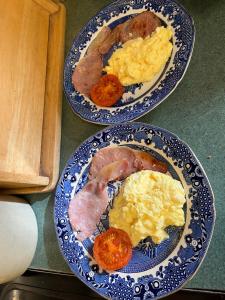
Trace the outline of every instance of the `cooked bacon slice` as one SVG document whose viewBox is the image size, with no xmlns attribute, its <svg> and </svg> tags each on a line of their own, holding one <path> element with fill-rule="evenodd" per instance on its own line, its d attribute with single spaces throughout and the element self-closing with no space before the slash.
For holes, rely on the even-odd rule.
<svg viewBox="0 0 225 300">
<path fill-rule="evenodd" d="M 120 41 L 123 43 L 131 39 L 134 39 L 140 37 L 144 38 L 151 34 L 155 31 L 157 27 L 161 25 L 161 21 L 160 20 L 156 15 L 151 12 L 147 11 L 143 12 L 144 13 L 139 14 L 132 19 L 128 20 L 128 24 L 123 23 L 120 29 Z"/>
<path fill-rule="evenodd" d="M 92 87 L 98 82 L 100 78 L 102 73 L 103 63 L 101 54 L 99 52 L 99 48 L 111 32 L 110 27 L 104 27 L 91 44 L 88 49 L 87 54 L 83 57 L 75 68 L 72 76 L 72 80 L 73 84 L 77 91 L 87 96 L 89 96 L 90 91 Z"/>
<path fill-rule="evenodd" d="M 88 54 L 92 52 L 96 52 L 95 51 L 99 52 L 99 49 L 107 38 L 109 37 L 111 33 L 111 29 L 107 26 L 106 26 L 104 27 L 103 27 L 101 31 L 100 31 L 96 37 L 92 42 L 88 48 L 87 53 Z"/>
<path fill-rule="evenodd" d="M 135 161 L 135 165 L 138 171 L 139 170 L 148 170 L 157 171 L 162 173 L 166 173 L 168 169 L 166 164 L 154 158 L 153 156 L 146 152 L 142 151 L 135 151 L 136 160 Z"/>
<path fill-rule="evenodd" d="M 146 12 L 141 13 L 121 24 L 115 27 L 112 31 L 106 38 L 99 49 L 99 53 L 103 54 L 107 53 L 109 50 L 114 44 L 119 42 L 124 43 L 129 40 L 134 39 L 140 37 L 144 38 L 146 37 L 155 31 L 157 27 L 161 25 L 161 21 L 160 20 L 156 15 L 151 12 L 147 11 L 144 11 Z"/>
<path fill-rule="evenodd" d="M 99 150 L 93 158 L 92 161 L 89 174 L 89 179 L 92 179 L 98 176 L 99 173 L 103 167 L 115 161 L 126 159 L 128 162 L 128 167 L 124 173 L 124 178 L 137 171 L 144 170 L 149 170 L 158 171 L 163 173 L 167 173 L 167 166 L 163 163 L 155 159 L 153 156 L 146 152 L 135 150 L 125 146 L 119 147 L 107 147 Z"/>
<path fill-rule="evenodd" d="M 128 167 L 128 163 L 127 160 L 120 160 L 107 165 L 101 169 L 97 177 L 94 179 L 88 182 L 82 190 L 78 192 L 70 202 L 68 211 L 69 215 L 70 222 L 73 228 L 77 233 L 77 238 L 82 241 L 93 234 L 97 227 L 96 227 L 100 220 L 101 216 L 104 212 L 109 202 L 109 199 L 107 191 L 107 182 L 117 180 L 122 178 L 124 173 Z"/>
<path fill-rule="evenodd" d="M 72 80 L 73 84 L 77 91 L 78 91 L 83 94 L 88 96 L 91 89 L 93 85 L 95 85 L 99 80 L 101 76 L 103 65 L 102 59 L 100 54 L 96 51 L 92 51 L 91 53 L 82 58 L 78 65 L 75 68 L 74 72 L 72 76 Z"/>
<path fill-rule="evenodd" d="M 109 199 L 107 191 L 106 185 L 94 180 L 88 182 L 86 186 L 74 196 L 74 197 L 70 202 L 68 211 L 69 215 L 70 222 L 74 230 L 77 231 L 77 239 L 81 240 L 81 241 L 92 235 L 96 229 L 96 225 L 99 223 L 101 215 L 103 214 L 108 204 Z"/>
</svg>

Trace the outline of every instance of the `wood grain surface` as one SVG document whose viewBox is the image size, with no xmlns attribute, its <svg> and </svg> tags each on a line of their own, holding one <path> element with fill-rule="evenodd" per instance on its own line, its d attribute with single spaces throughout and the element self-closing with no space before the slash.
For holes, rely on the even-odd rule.
<svg viewBox="0 0 225 300">
<path fill-rule="evenodd" d="M 0 133 L 0 188 L 7 188 L 4 193 L 26 193 L 33 192 L 33 190 L 8 190 L 9 187 L 13 188 L 35 186 L 41 191 L 45 186 L 45 191 L 52 189 L 58 178 L 61 124 L 62 71 L 64 52 L 65 10 L 63 4 L 57 4 L 49 0 L 12 0 L 6 1 L 0 0 L 0 39 L 5 42 L 0 44 L 0 63 L 1 67 L 0 92 L 1 109 L 0 114 L 0 125 L 3 129 Z M 9 184 L 7 184 L 6 174 L 10 174 Z M 22 175 L 27 181 L 21 180 Z"/>
</svg>

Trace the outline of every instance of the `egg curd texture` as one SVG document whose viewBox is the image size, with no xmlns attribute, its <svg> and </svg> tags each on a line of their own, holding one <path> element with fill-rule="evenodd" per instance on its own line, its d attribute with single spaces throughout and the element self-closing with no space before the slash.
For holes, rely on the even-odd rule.
<svg viewBox="0 0 225 300">
<path fill-rule="evenodd" d="M 143 239 L 150 236 L 155 243 L 158 244 L 169 237 L 165 229 L 168 225 L 183 226 L 185 222 L 184 212 L 182 208 L 185 202 L 185 193 L 181 183 L 168 175 L 153 171 L 145 170 L 133 174 L 128 177 L 127 178 L 121 188 L 119 193 L 114 200 L 114 205 L 109 214 L 109 218 L 110 226 L 121 229 L 127 232 L 131 239 L 133 246 L 135 246 Z"/>
<path fill-rule="evenodd" d="M 173 47 L 170 41 L 172 37 L 172 29 L 169 27 L 166 28 L 162 26 L 163 27 L 158 27 L 152 35 L 147 37 L 144 39 L 140 37 L 135 39 L 130 40 L 123 44 L 122 48 L 117 49 L 112 55 L 108 62 L 108 66 L 106 66 L 104 70 L 109 74 L 113 74 L 118 77 L 122 85 L 126 86 L 129 85 L 152 80 L 155 75 L 160 72 L 170 56 Z"/>
</svg>

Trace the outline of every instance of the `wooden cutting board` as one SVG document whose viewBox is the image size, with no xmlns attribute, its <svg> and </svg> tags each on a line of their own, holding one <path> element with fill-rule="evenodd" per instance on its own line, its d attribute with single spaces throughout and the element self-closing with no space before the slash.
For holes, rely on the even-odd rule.
<svg viewBox="0 0 225 300">
<path fill-rule="evenodd" d="M 65 21 L 65 7 L 50 0 L 0 0 L 0 63 L 1 67 L 0 78 L 0 101 L 1 105 L 0 116 L 0 160 L 0 188 L 7 193 L 20 193 L 45 192 L 53 189 L 58 179 L 61 127 L 62 68 L 63 69 Z"/>
</svg>

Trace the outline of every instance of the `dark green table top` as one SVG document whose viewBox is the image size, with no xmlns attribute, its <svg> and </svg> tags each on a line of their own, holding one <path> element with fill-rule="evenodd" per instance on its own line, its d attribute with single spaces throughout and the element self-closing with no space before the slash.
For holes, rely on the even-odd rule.
<svg viewBox="0 0 225 300">
<path fill-rule="evenodd" d="M 217 218 L 213 237 L 206 257 L 199 270 L 192 280 L 188 283 L 187 287 L 204 289 L 225 290 L 225 201 L 224 197 L 225 193 L 225 105 L 225 0 L 180 0 L 193 17 L 195 22 L 196 30 L 196 40 L 193 55 L 187 72 L 182 81 L 173 93 L 160 105 L 156 109 L 138 120 L 160 126 L 173 132 L 190 145 L 204 167 L 212 186 L 215 195 Z M 28 196 L 37 217 L 39 236 L 36 252 L 31 267 L 35 269 L 42 269 L 50 271 L 65 272 L 71 273 L 60 252 L 56 238 L 53 220 L 54 193 Z M 82 141 L 104 127 L 85 122 L 75 115 L 73 113 L 64 96 L 63 99 L 62 136 L 60 170 L 62 171 L 70 155 Z M 110 2 L 110 0 L 64 0 L 67 11 L 66 36 L 66 44 L 65 53 L 67 53 L 75 36 L 81 28 L 97 11 Z"/>
</svg>

